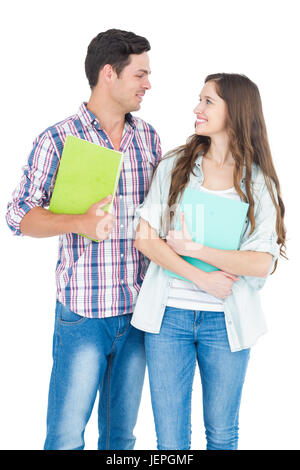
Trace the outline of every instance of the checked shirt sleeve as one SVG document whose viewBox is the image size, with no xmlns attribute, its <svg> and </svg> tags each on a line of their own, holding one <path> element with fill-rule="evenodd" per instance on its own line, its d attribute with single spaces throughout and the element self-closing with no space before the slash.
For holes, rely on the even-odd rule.
<svg viewBox="0 0 300 470">
<path fill-rule="evenodd" d="M 7 206 L 6 220 L 9 227 L 12 231 L 14 235 L 22 236 L 20 229 L 20 223 L 25 214 L 33 208 L 38 206 L 45 207 L 49 205 L 55 179 L 59 163 L 59 159 L 53 143 L 45 132 L 35 140 L 33 144 L 33 148 L 29 156 L 27 163 L 23 169 L 23 174 L 19 184 L 13 192 L 12 197 Z"/>
</svg>

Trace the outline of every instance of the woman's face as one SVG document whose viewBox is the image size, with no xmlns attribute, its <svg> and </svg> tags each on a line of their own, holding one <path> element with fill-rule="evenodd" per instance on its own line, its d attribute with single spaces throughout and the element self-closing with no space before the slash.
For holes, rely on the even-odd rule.
<svg viewBox="0 0 300 470">
<path fill-rule="evenodd" d="M 200 95 L 200 101 L 194 110 L 197 118 L 195 125 L 195 134 L 211 137 L 217 134 L 226 132 L 226 127 L 227 107 L 225 101 L 217 94 L 215 82 L 213 81 L 208 81 L 203 88 Z"/>
</svg>

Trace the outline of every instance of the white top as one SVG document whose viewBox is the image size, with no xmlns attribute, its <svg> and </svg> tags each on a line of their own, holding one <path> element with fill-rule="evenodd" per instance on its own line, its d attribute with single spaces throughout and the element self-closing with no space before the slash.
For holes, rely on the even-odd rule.
<svg viewBox="0 0 300 470">
<path fill-rule="evenodd" d="M 215 311 L 224 312 L 224 301 L 214 296 L 207 293 L 194 283 L 175 278 L 173 278 L 170 283 L 169 293 L 166 305 L 169 306 L 183 309 L 209 311 Z M 219 196 L 239 200 L 240 198 L 234 187 L 224 190 L 210 190 L 200 185 L 199 189 Z"/>
</svg>

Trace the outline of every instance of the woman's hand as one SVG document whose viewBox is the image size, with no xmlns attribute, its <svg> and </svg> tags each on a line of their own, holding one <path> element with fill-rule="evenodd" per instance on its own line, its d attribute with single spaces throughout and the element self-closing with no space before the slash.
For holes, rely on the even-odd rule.
<svg viewBox="0 0 300 470">
<path fill-rule="evenodd" d="M 204 282 L 204 284 L 202 280 L 201 285 L 196 282 L 198 281 L 193 281 L 208 293 L 218 298 L 223 299 L 227 297 L 232 293 L 232 289 L 233 283 L 239 279 L 236 275 L 228 273 L 221 271 L 213 271 L 208 273 Z"/>
<path fill-rule="evenodd" d="M 203 277 L 198 283 L 196 279 L 193 282 L 210 294 L 218 298 L 224 299 L 232 293 L 232 284 L 238 280 L 238 278 L 235 274 L 231 274 L 227 272 L 218 270 L 207 273 L 203 281 Z M 167 244 L 178 254 L 183 256 L 198 257 L 199 251 L 204 246 L 193 241 L 185 221 L 183 211 L 180 215 L 181 226 L 181 230 L 174 230 L 169 232 L 166 238 Z"/>
<path fill-rule="evenodd" d="M 166 237 L 166 241 L 169 246 L 177 253 L 183 256 L 193 256 L 193 252 L 200 249 L 201 245 L 193 241 L 185 221 L 183 212 L 180 213 L 181 229 L 179 230 L 173 230 L 169 231 Z"/>
</svg>

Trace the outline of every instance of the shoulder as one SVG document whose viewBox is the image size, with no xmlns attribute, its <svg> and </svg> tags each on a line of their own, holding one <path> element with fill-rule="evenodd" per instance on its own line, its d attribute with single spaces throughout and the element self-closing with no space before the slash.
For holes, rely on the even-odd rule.
<svg viewBox="0 0 300 470">
<path fill-rule="evenodd" d="M 158 134 L 155 128 L 149 123 L 138 117 L 130 115 L 130 118 L 134 124 L 136 128 L 139 132 L 149 133 L 155 136 L 158 136 Z"/>
<path fill-rule="evenodd" d="M 252 163 L 252 173 L 251 182 L 252 190 L 252 194 L 257 203 L 260 201 L 265 190 L 266 186 L 265 178 L 264 174 L 259 165 Z"/>
<path fill-rule="evenodd" d="M 269 177 L 265 176 L 261 168 L 255 164 L 252 165 L 252 190 L 254 199 L 258 208 L 266 207 L 269 211 L 274 210 L 274 204 L 273 195 L 276 202 L 278 202 L 278 198 L 276 186 L 273 180 Z"/>
<path fill-rule="evenodd" d="M 161 177 L 170 177 L 175 163 L 177 159 L 178 155 L 176 153 L 175 155 L 168 156 L 170 155 L 163 156 L 163 157 L 158 164 L 156 168 L 156 173 Z"/>
<path fill-rule="evenodd" d="M 34 142 L 34 146 L 46 146 L 52 149 L 56 152 L 58 156 L 61 156 L 65 140 L 68 135 L 73 135 L 77 136 L 76 130 L 76 121 L 79 121 L 79 116 L 76 114 L 68 117 L 51 125 L 41 132 L 36 138 Z"/>
<path fill-rule="evenodd" d="M 260 167 L 260 166 L 255 163 L 252 163 L 252 183 L 256 185 L 260 185 L 265 183 L 265 180 L 263 172 Z"/>
<path fill-rule="evenodd" d="M 254 187 L 260 188 L 262 192 L 267 189 L 268 186 L 271 186 L 275 195 L 276 191 L 276 186 L 273 180 L 269 177 L 265 175 L 259 165 L 253 163 L 252 166 L 252 183 Z"/>
<path fill-rule="evenodd" d="M 76 122 L 80 120 L 78 114 L 74 114 L 47 127 L 40 135 L 48 134 L 55 134 L 60 132 L 63 133 L 68 133 L 68 134 L 72 133 L 71 128 Z"/>
</svg>

